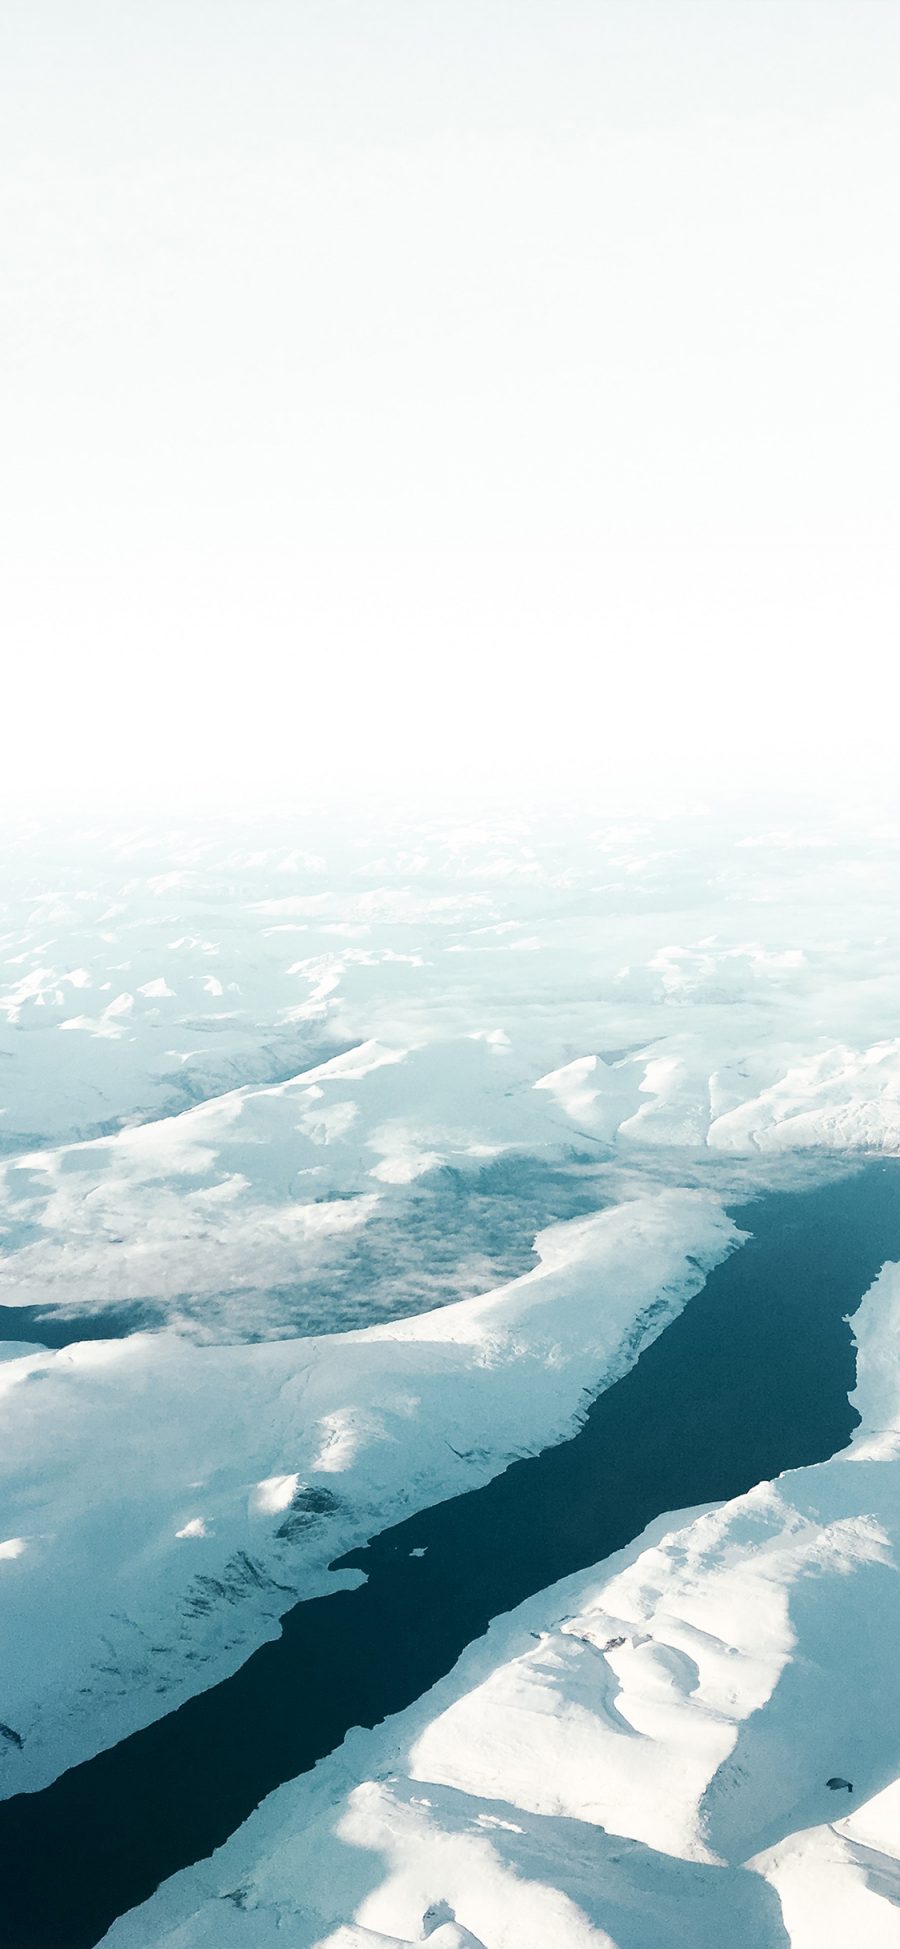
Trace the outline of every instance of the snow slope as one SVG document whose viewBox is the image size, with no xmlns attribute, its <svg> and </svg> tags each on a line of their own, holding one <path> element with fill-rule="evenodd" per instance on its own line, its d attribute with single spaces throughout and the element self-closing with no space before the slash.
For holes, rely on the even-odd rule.
<svg viewBox="0 0 900 1949">
<path fill-rule="evenodd" d="M 517 1454 L 534 1451 L 572 1428 L 589 1389 L 623 1371 L 683 1304 L 739 1236 L 715 1198 L 699 1191 L 661 1189 L 542 1234 L 535 1270 L 485 1295 L 405 1321 L 349 1334 L 244 1347 L 195 1346 L 171 1332 L 75 1345 L 55 1354 L 30 1354 L 0 1366 L 5 1436 L 0 1471 L 6 1535 L 23 1541 L 15 1560 L 0 1564 L 4 1717 L 25 1743 L 0 1746 L 0 1780 L 6 1793 L 41 1783 L 236 1668 L 299 1594 L 335 1586 L 327 1563 L 398 1517 L 489 1478 Z"/>
</svg>

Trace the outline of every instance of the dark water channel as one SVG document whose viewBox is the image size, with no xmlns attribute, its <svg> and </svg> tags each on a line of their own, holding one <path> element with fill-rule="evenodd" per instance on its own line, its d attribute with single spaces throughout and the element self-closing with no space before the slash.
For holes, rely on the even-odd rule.
<svg viewBox="0 0 900 1949">
<path fill-rule="evenodd" d="M 0 1804 L 0 1937 L 9 1949 L 91 1949 L 118 1915 L 147 1897 L 165 1876 L 212 1853 L 270 1791 L 332 1750 L 352 1725 L 370 1726 L 406 1706 L 449 1671 L 466 1644 L 526 1597 L 623 1547 L 660 1513 L 735 1495 L 784 1469 L 823 1460 L 846 1444 L 858 1419 L 846 1399 L 856 1377 L 853 1340 L 847 1321 L 886 1258 L 900 1258 L 900 1166 L 876 1162 L 822 1189 L 767 1196 L 732 1213 L 753 1238 L 709 1275 L 704 1287 L 623 1378 L 594 1400 L 577 1435 L 536 1457 L 516 1462 L 490 1484 L 421 1512 L 341 1560 L 368 1573 L 365 1585 L 300 1603 L 284 1619 L 280 1638 L 252 1655 L 238 1673 L 41 1790 Z"/>
</svg>

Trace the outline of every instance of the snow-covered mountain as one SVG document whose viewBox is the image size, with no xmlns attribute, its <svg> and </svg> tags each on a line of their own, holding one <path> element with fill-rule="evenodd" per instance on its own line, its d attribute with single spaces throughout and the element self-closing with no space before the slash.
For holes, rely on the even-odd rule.
<svg viewBox="0 0 900 1949">
<path fill-rule="evenodd" d="M 628 1372 L 742 1240 L 730 1210 L 767 1192 L 822 1185 L 860 1159 L 900 1155 L 900 835 L 867 819 L 778 824 L 696 810 L 649 822 L 440 822 L 415 833 L 399 818 L 364 834 L 338 822 L 232 831 L 24 836 L 10 872 L 0 949 L 0 1314 L 2 1325 L 0 1792 L 32 1792 L 236 1672 L 299 1599 L 360 1581 L 328 1566 L 393 1523 L 477 1486 L 576 1429 L 590 1396 Z M 660 1949 L 658 1945 L 900 1943 L 900 1757 L 891 1656 L 896 1636 L 897 1284 L 888 1265 L 857 1314 L 859 1429 L 850 1450 L 711 1508 L 666 1511 L 626 1550 L 500 1616 L 426 1696 L 276 1791 L 213 1859 L 183 1872 L 111 1931 L 116 1945 L 272 1944 L 282 1929 L 310 1949 L 368 1949 L 427 1940 L 438 1949 Z"/>
<path fill-rule="evenodd" d="M 900 1940 L 900 1748 L 898 1742 L 900 1599 L 900 1272 L 890 1266 L 872 1287 L 857 1318 L 860 1427 L 850 1449 L 827 1464 L 791 1473 L 718 1508 L 663 1518 L 617 1559 L 555 1587 L 498 1621 L 432 1694 L 373 1733 L 356 1733 L 311 1775 L 276 1792 L 213 1860 L 176 1878 L 109 1933 L 114 1949 L 192 1949 L 201 1944 L 276 1946 L 286 1929 L 302 1949 L 381 1949 L 385 1943 L 482 1942 L 494 1949 L 655 1949 L 658 1944 L 820 1949 L 848 1940 L 888 1946 Z M 430 1931 L 429 1916 L 451 1916 L 459 1934 Z"/>
</svg>

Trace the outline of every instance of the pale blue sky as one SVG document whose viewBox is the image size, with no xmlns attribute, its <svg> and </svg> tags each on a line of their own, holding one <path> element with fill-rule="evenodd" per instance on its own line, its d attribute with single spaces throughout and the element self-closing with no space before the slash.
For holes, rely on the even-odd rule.
<svg viewBox="0 0 900 1949">
<path fill-rule="evenodd" d="M 199 796 L 237 778 L 248 791 L 284 773 L 361 789 L 386 768 L 412 789 L 442 772 L 566 779 L 792 778 L 892 770 L 896 685 L 900 294 L 900 11 L 891 0 L 632 0 L 609 5 L 238 0 L 7 3 L 0 108 L 4 230 L 6 688 L 17 733 L 8 774 L 17 789 L 84 778 L 185 780 Z"/>
</svg>

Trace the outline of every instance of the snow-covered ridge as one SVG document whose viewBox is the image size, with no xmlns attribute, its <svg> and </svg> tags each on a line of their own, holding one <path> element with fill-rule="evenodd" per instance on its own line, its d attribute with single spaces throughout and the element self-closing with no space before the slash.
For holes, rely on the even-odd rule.
<svg viewBox="0 0 900 1949">
<path fill-rule="evenodd" d="M 5 1437 L 0 1465 L 7 1534 L 23 1540 L 15 1561 L 3 1564 L 4 1717 L 24 1743 L 0 1749 L 4 1791 L 35 1786 L 237 1667 L 296 1596 L 335 1585 L 326 1564 L 396 1518 L 487 1479 L 518 1454 L 534 1451 L 572 1428 L 589 1389 L 621 1372 L 685 1302 L 739 1236 L 717 1200 L 702 1192 L 661 1189 L 542 1234 L 535 1270 L 478 1298 L 375 1330 L 247 1347 L 195 1346 L 170 1333 L 80 1344 L 56 1354 L 32 1354 L 0 1366 Z"/>
<path fill-rule="evenodd" d="M 167 1110 L 245 1080 L 301 1068 L 301 1037 L 412 1048 L 476 1033 L 505 1036 L 511 1074 L 494 1085 L 525 1084 L 618 1050 L 628 1051 L 603 1116 L 618 1126 L 637 1116 L 639 1139 L 705 1143 L 710 1124 L 737 1115 L 719 1134 L 731 1146 L 810 1111 L 800 1143 L 896 1143 L 896 1121 L 887 1108 L 896 1061 L 893 976 L 898 950 L 900 856 L 895 833 L 844 821 L 839 829 L 754 831 L 739 817 L 699 812 L 588 828 L 576 821 L 494 821 L 494 832 L 438 822 L 429 830 L 361 835 L 323 828 L 315 855 L 270 831 L 257 849 L 224 832 L 79 836 L 73 850 L 59 839 L 42 860 L 30 833 L 18 858 L 10 847 L 0 951 L 0 1110 L 4 1146 L 28 1149 L 27 1131 L 55 1142 Z M 418 1090 L 402 1109 L 415 1118 L 423 1106 Z M 844 1131 L 835 1119 L 841 1101 L 849 1108 Z"/>
<path fill-rule="evenodd" d="M 0 1259 L 0 1304 L 83 1307 L 87 1312 L 146 1298 L 165 1308 L 188 1288 L 194 1297 L 238 1287 L 265 1288 L 291 1278 L 300 1261 L 308 1272 L 333 1237 L 363 1225 L 378 1203 L 374 1185 L 351 1197 L 345 1178 L 333 1172 L 330 1197 L 304 1183 L 305 1169 L 338 1130 L 345 1136 L 356 1109 L 341 1100 L 341 1089 L 405 1058 L 405 1050 L 384 1048 L 371 1039 L 282 1083 L 233 1089 L 174 1115 L 86 1142 L 29 1152 L 0 1167 L 0 1218 L 14 1243 Z M 28 1228 L 28 1243 L 16 1244 L 16 1227 Z"/>
<path fill-rule="evenodd" d="M 535 1087 L 550 1092 L 575 1127 L 632 1144 L 704 1145 L 715 1151 L 745 1153 L 829 1150 L 900 1155 L 900 1037 L 857 1048 L 838 1043 L 815 1051 L 747 1052 L 710 1067 L 710 1050 L 702 1038 L 687 1031 L 640 1055 L 609 1064 L 596 1054 L 579 1057 L 539 1080 Z"/>
</svg>

